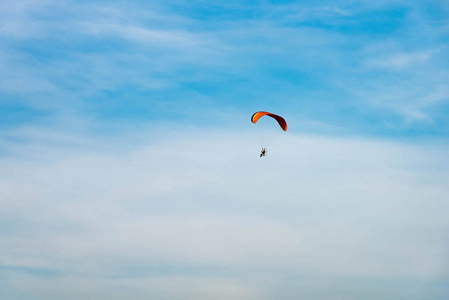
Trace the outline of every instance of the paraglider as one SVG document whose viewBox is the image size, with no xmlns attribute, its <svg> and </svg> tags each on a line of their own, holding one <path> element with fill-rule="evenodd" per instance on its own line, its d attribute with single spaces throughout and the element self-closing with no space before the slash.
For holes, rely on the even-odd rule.
<svg viewBox="0 0 449 300">
<path fill-rule="evenodd" d="M 278 115 L 272 113 L 261 111 L 254 113 L 251 118 L 251 122 L 255 124 L 261 117 L 265 116 L 269 116 L 275 119 L 278 123 L 281 128 L 285 131 L 287 131 L 287 124 L 285 120 L 285 119 Z"/>
<path fill-rule="evenodd" d="M 268 112 L 262 111 L 258 111 L 252 115 L 251 120 L 252 123 L 256 124 L 259 119 L 264 116 L 268 116 L 276 120 L 280 127 L 285 131 L 287 131 L 287 124 L 284 118 L 278 115 Z M 263 142 L 262 145 L 262 149 L 260 155 L 260 157 L 262 157 L 266 155 L 266 148 L 263 147 Z"/>
</svg>

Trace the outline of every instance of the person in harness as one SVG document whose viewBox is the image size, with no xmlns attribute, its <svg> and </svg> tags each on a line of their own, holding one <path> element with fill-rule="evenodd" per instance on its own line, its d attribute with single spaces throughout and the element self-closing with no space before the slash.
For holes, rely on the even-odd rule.
<svg viewBox="0 0 449 300">
<path fill-rule="evenodd" d="M 261 157 L 266 155 L 266 149 L 264 148 L 263 147 L 260 154 L 260 158 Z"/>
</svg>

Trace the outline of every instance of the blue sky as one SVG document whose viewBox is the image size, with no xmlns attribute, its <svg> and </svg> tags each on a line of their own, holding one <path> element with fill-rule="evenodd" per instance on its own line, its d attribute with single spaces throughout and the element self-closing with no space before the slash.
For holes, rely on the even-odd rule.
<svg viewBox="0 0 449 300">
<path fill-rule="evenodd" d="M 0 280 L 1 299 L 125 299 L 256 299 L 444 299 L 449 297 L 448 236 L 449 151 L 449 4 L 445 1 L 413 1 L 395 0 L 363 1 L 78 1 L 30 0 L 15 3 L 0 0 Z M 286 132 L 267 131 L 268 156 L 259 160 L 260 134 L 249 120 L 260 109 L 284 115 L 290 129 Z"/>
<path fill-rule="evenodd" d="M 99 121 L 111 124 L 180 120 L 197 124 L 210 123 L 218 112 L 248 114 L 261 108 L 287 114 L 293 122 L 292 130 L 334 133 L 331 128 L 337 128 L 339 133 L 398 137 L 411 136 L 445 138 L 448 126 L 448 52 L 447 5 L 442 1 L 423 1 L 410 4 L 406 1 L 355 2 L 351 1 L 287 2 L 253 2 L 229 1 L 225 3 L 200 1 L 136 2 L 126 4 L 119 2 L 72 2 L 33 1 L 12 5 L 5 2 L 2 14 L 2 127 L 8 128 L 31 124 L 58 126 L 66 119 Z M 226 126 L 227 118 L 220 118 L 217 125 Z"/>
</svg>

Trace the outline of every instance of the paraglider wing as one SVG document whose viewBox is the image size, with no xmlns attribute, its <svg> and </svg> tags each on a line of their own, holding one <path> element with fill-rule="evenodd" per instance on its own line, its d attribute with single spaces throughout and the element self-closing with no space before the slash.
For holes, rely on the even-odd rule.
<svg viewBox="0 0 449 300">
<path fill-rule="evenodd" d="M 251 122 L 255 124 L 261 117 L 265 116 L 269 116 L 275 119 L 283 130 L 286 131 L 287 131 L 287 125 L 286 121 L 282 117 L 275 114 L 270 113 L 268 112 L 261 111 L 254 113 L 251 118 Z"/>
</svg>

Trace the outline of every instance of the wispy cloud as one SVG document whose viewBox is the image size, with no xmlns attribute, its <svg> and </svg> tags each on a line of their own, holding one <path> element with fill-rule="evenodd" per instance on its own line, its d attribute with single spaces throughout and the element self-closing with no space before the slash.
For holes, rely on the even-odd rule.
<svg viewBox="0 0 449 300">
<path fill-rule="evenodd" d="M 432 56 L 435 51 L 431 50 L 421 52 L 413 53 L 405 53 L 393 54 L 383 58 L 373 60 L 368 62 L 368 65 L 374 67 L 391 69 L 396 70 L 402 70 L 407 67 L 422 64 L 427 63 Z"/>
<path fill-rule="evenodd" d="M 196 10 L 181 2 L 169 4 L 139 4 L 133 7 L 124 6 L 119 3 L 73 3 L 33 2 L 25 7 L 17 4 L 4 11 L 6 28 L 19 23 L 39 31 L 20 34 L 3 33 L 1 91 L 7 101 L 19 103 L 46 112 L 51 109 L 50 119 L 57 114 L 91 118 L 91 112 L 101 114 L 101 106 L 93 102 L 107 103 L 111 95 L 126 94 L 128 97 L 114 97 L 115 114 L 126 105 L 137 111 L 145 106 L 143 98 L 158 102 L 172 103 L 171 107 L 182 107 L 186 99 L 200 99 L 198 103 L 208 102 L 213 107 L 239 106 L 250 110 L 261 102 L 275 110 L 286 106 L 299 112 L 308 111 L 300 118 L 308 118 L 308 122 L 329 123 L 337 127 L 344 127 L 342 120 L 353 122 L 348 129 L 362 126 L 353 124 L 362 118 L 354 114 L 342 116 L 335 112 L 348 105 L 363 110 L 371 106 L 373 116 L 377 116 L 379 109 L 398 116 L 397 127 L 417 126 L 405 120 L 428 120 L 441 122 L 439 115 L 431 113 L 445 98 L 431 103 L 422 99 L 432 97 L 426 90 L 440 90 L 446 79 L 446 65 L 439 63 L 447 58 L 447 50 L 439 41 L 443 34 L 437 22 L 429 21 L 430 16 L 417 5 L 408 5 L 403 1 L 356 4 L 348 0 L 330 4 L 286 4 L 244 5 L 235 2 L 212 6 L 200 1 Z M 360 95 L 354 87 L 368 87 L 369 95 Z M 419 74 L 426 74 L 426 84 L 419 85 Z M 414 90 L 415 98 L 407 95 L 411 85 Z M 413 42 L 421 38 L 424 42 L 419 45 Z M 397 80 L 390 90 L 385 87 Z M 215 18 L 209 18 L 207 13 L 215 13 Z M 400 94 L 394 91 L 402 86 L 403 90 Z M 390 100 L 388 94 L 395 95 L 395 100 Z M 402 77 L 396 78 L 398 71 Z"/>
</svg>

